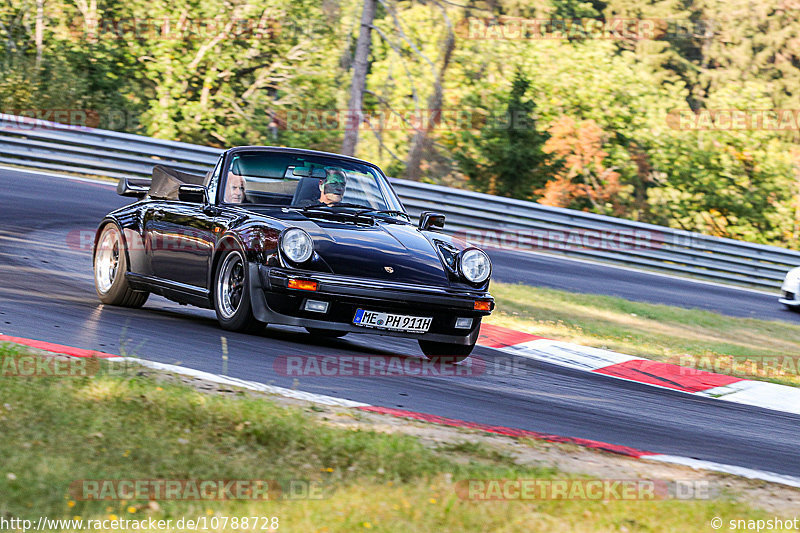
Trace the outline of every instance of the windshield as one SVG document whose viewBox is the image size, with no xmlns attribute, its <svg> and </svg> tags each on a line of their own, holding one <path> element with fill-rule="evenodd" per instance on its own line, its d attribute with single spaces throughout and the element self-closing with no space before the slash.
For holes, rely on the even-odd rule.
<svg viewBox="0 0 800 533">
<path fill-rule="evenodd" d="M 300 208 L 315 206 L 321 207 L 338 205 L 385 211 L 402 211 L 402 205 L 380 172 L 370 166 L 331 157 L 323 157 L 262 151 L 258 152 L 239 152 L 233 155 L 226 171 L 222 202 L 232 204 L 282 206 Z"/>
</svg>

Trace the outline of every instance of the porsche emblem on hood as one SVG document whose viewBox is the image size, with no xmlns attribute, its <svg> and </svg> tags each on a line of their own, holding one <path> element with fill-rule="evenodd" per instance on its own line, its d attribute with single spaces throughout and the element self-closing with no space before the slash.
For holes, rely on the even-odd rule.
<svg viewBox="0 0 800 533">
<path fill-rule="evenodd" d="M 394 268 L 390 266 L 385 266 L 384 269 L 387 273 L 391 274 L 394 272 Z"/>
</svg>

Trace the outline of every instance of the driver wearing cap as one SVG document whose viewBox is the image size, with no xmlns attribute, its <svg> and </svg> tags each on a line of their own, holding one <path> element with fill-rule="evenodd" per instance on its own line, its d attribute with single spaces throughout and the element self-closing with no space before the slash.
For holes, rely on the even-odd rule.
<svg viewBox="0 0 800 533">
<path fill-rule="evenodd" d="M 319 199 L 319 203 L 330 205 L 341 202 L 345 191 L 346 181 L 346 177 L 344 171 L 339 168 L 328 168 L 326 171 L 326 178 L 321 178 L 319 182 L 320 195 Z"/>
</svg>

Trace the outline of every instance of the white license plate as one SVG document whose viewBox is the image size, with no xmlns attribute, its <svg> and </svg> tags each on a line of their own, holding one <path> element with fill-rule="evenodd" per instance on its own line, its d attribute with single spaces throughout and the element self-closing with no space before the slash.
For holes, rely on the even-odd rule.
<svg viewBox="0 0 800 533">
<path fill-rule="evenodd" d="M 427 332 L 430 327 L 432 321 L 432 317 L 420 317 L 379 312 L 357 309 L 353 322 L 356 325 L 381 329 L 419 333 Z"/>
</svg>

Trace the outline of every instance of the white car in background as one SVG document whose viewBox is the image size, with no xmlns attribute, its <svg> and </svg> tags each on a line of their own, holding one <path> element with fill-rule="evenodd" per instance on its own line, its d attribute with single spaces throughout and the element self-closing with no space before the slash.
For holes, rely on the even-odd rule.
<svg viewBox="0 0 800 533">
<path fill-rule="evenodd" d="M 800 267 L 796 267 L 788 272 L 781 288 L 781 295 L 779 302 L 791 309 L 800 309 Z"/>
</svg>

